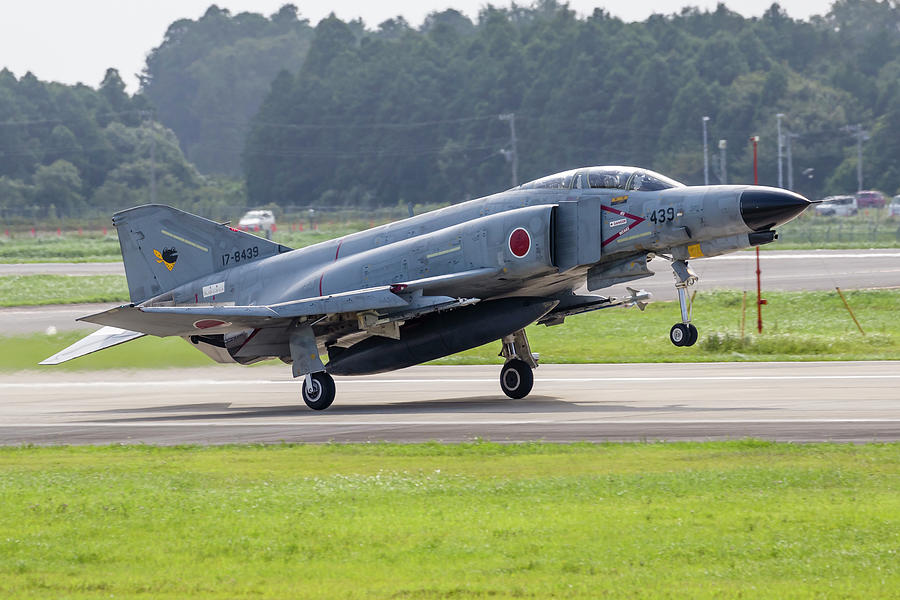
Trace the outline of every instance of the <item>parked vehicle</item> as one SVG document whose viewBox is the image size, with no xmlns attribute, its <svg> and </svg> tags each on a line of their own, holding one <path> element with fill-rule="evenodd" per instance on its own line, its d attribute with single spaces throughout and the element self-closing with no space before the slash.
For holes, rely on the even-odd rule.
<svg viewBox="0 0 900 600">
<path fill-rule="evenodd" d="M 264 232 L 266 239 L 271 239 L 271 235 L 275 228 L 275 218 L 272 210 L 250 210 L 241 218 L 236 228 L 243 231 L 260 232 Z"/>
<path fill-rule="evenodd" d="M 822 216 L 850 216 L 858 214 L 858 201 L 854 196 L 844 195 L 839 196 L 833 196 L 827 197 L 819 204 L 815 208 L 816 214 Z"/>
<path fill-rule="evenodd" d="M 886 202 L 886 198 L 881 192 L 872 190 L 866 190 L 864 191 L 860 191 L 856 193 L 856 197 L 859 208 L 880 208 L 885 206 Z"/>
<path fill-rule="evenodd" d="M 894 196 L 888 209 L 888 216 L 891 218 L 900 218 L 900 195 L 896 195 L 898 196 Z"/>
</svg>

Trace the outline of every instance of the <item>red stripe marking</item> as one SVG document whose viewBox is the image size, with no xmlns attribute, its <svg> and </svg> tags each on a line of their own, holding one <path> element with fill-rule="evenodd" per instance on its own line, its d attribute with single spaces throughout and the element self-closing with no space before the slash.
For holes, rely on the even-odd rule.
<svg viewBox="0 0 900 600">
<path fill-rule="evenodd" d="M 604 247 L 632 229 L 641 223 L 645 221 L 645 219 L 621 210 L 602 205 L 601 204 L 601 209 L 633 220 L 634 222 L 630 224 L 609 238 L 601 242 L 601 248 Z"/>
<path fill-rule="evenodd" d="M 253 330 L 253 331 L 235 352 L 235 354 L 239 353 L 243 348 L 260 330 L 261 329 L 257 328 Z"/>
<path fill-rule="evenodd" d="M 338 258 L 339 253 L 342 243 L 343 240 L 340 240 L 337 247 L 335 255 L 335 262 Z"/>
<path fill-rule="evenodd" d="M 322 290 L 322 286 L 324 275 L 324 271 L 320 277 L 319 286 L 319 296 L 322 296 L 323 294 Z"/>
</svg>

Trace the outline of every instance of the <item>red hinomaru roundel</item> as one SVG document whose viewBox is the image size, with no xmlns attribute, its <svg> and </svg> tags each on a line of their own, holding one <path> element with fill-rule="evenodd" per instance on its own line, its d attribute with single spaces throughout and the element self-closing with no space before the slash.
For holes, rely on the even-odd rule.
<svg viewBox="0 0 900 600">
<path fill-rule="evenodd" d="M 522 258 L 528 254 L 531 244 L 531 239 L 527 230 L 521 227 L 515 229 L 510 235 L 508 242 L 509 249 L 516 258 Z"/>
<path fill-rule="evenodd" d="M 230 325 L 230 323 L 224 321 L 213 319 L 204 319 L 197 321 L 193 324 L 195 328 L 200 329 L 207 329 L 221 326 L 226 325 Z"/>
</svg>

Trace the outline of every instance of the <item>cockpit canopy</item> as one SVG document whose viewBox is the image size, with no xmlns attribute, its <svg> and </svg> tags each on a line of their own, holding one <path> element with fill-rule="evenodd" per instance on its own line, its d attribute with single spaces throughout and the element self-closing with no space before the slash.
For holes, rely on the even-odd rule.
<svg viewBox="0 0 900 600">
<path fill-rule="evenodd" d="M 608 166 L 599 166 L 571 170 L 547 176 L 526 183 L 512 189 L 522 190 L 543 189 L 584 189 L 597 188 L 617 189 L 627 191 L 654 191 L 684 186 L 680 183 L 653 171 L 632 167 Z"/>
</svg>

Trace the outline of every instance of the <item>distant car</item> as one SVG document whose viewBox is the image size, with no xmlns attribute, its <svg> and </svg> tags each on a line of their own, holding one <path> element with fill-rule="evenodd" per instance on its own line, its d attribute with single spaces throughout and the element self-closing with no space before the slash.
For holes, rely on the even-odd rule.
<svg viewBox="0 0 900 600">
<path fill-rule="evenodd" d="M 844 195 L 839 196 L 833 196 L 827 197 L 819 204 L 815 208 L 817 214 L 823 216 L 851 216 L 857 214 L 858 210 L 858 201 L 854 196 Z"/>
<path fill-rule="evenodd" d="M 271 239 L 271 235 L 275 228 L 275 218 L 272 210 L 250 210 L 243 215 L 236 228 L 243 231 L 258 232 L 264 232 L 266 239 Z"/>
<path fill-rule="evenodd" d="M 894 196 L 889 206 L 888 213 L 889 217 L 894 218 L 900 218 L 900 195 L 896 195 L 898 196 Z"/>
<path fill-rule="evenodd" d="M 885 206 L 886 202 L 886 198 L 881 192 L 872 190 L 866 190 L 864 191 L 860 191 L 856 193 L 856 197 L 859 208 L 880 208 Z"/>
</svg>

